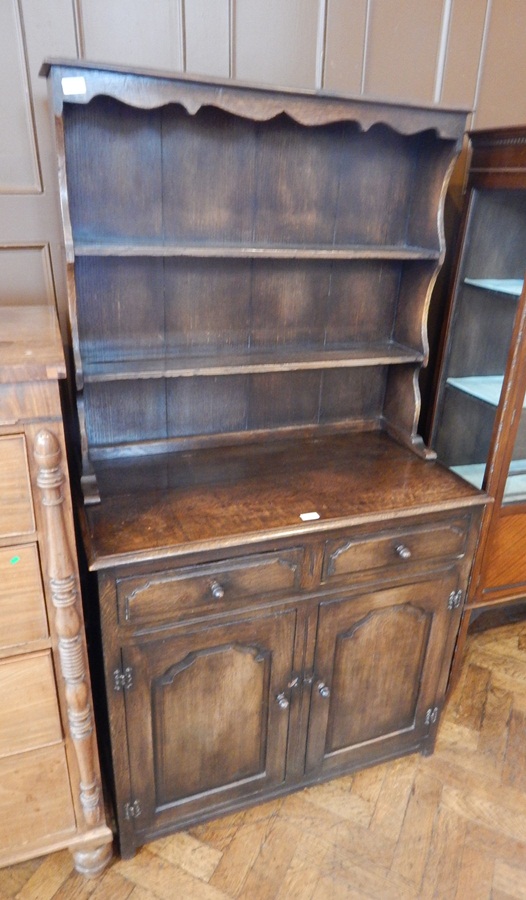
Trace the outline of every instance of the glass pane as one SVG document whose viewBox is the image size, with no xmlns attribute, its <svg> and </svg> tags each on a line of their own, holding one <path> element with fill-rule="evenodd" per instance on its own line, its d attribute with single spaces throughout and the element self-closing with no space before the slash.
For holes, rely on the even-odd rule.
<svg viewBox="0 0 526 900">
<path fill-rule="evenodd" d="M 503 502 L 509 503 L 512 502 L 526 501 L 526 401 L 523 401 L 523 407 L 517 435 L 515 442 L 504 491 Z"/>
<path fill-rule="evenodd" d="M 501 394 L 519 299 L 522 291 L 526 261 L 526 190 L 476 190 L 472 192 L 468 223 L 462 250 L 447 359 L 438 417 L 435 444 L 439 459 L 476 487 L 482 487 L 495 420 Z M 516 461 L 526 488 L 526 416 L 524 422 L 524 440 L 519 436 L 516 449 Z"/>
</svg>

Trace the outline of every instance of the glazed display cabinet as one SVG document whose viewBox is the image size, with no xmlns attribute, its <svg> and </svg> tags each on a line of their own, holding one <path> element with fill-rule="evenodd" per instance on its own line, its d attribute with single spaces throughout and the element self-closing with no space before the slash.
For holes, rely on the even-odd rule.
<svg viewBox="0 0 526 900">
<path fill-rule="evenodd" d="M 468 482 L 485 490 L 495 501 L 488 506 L 473 575 L 463 629 L 464 633 L 473 611 L 526 598 L 526 412 L 524 406 L 526 379 L 526 294 L 523 287 L 526 264 L 526 128 L 474 132 L 470 135 L 471 157 L 464 217 L 445 330 L 431 441 L 441 460 Z"/>
<path fill-rule="evenodd" d="M 120 847 L 124 856 L 158 835 L 381 760 L 416 751 L 431 752 L 445 691 L 485 495 L 439 465 L 416 431 L 420 407 L 418 375 L 427 358 L 426 316 L 430 293 L 445 253 L 442 212 L 447 181 L 462 139 L 466 114 L 344 99 L 313 93 L 267 90 L 57 61 L 46 66 L 57 131 L 84 497 L 80 511 L 87 561 L 97 581 Z"/>
</svg>

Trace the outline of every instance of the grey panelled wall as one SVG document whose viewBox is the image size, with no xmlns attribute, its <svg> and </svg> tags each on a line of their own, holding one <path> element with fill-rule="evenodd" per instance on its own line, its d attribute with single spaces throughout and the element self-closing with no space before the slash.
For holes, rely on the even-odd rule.
<svg viewBox="0 0 526 900">
<path fill-rule="evenodd" d="M 44 57 L 76 57 L 278 85 L 314 88 L 430 104 L 475 108 L 474 127 L 526 123 L 526 0 L 229 0 L 0 0 L 0 304 L 56 303 L 61 314 L 65 308 L 65 294 L 53 138 L 46 102 L 45 83 L 37 74 Z"/>
</svg>

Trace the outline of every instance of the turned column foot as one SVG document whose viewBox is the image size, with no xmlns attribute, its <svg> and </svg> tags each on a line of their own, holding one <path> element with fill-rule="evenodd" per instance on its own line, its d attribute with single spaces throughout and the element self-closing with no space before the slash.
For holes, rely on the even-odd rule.
<svg viewBox="0 0 526 900">
<path fill-rule="evenodd" d="M 80 874 L 88 878 L 95 878 L 101 874 L 108 864 L 112 856 L 112 843 L 105 843 L 99 846 L 83 848 L 72 848 L 71 851 L 75 866 L 76 871 Z"/>
</svg>

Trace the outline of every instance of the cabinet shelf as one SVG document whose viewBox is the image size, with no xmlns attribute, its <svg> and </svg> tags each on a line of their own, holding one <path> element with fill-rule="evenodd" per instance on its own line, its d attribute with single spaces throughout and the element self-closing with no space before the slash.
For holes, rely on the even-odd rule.
<svg viewBox="0 0 526 900">
<path fill-rule="evenodd" d="M 256 350 L 226 354 L 182 356 L 87 363 L 84 370 L 84 382 L 91 383 L 124 380 L 229 375 L 360 367 L 411 363 L 424 361 L 422 354 L 392 342 L 378 342 L 356 347 L 337 349 L 288 350 L 282 347 L 271 350 Z"/>
<path fill-rule="evenodd" d="M 526 459 L 519 460 L 512 460 L 510 465 L 504 493 L 505 500 L 510 501 L 526 500 Z M 485 463 L 475 463 L 466 465 L 452 466 L 451 469 L 466 481 L 475 487 L 480 489 L 482 486 L 486 465 Z"/>
<path fill-rule="evenodd" d="M 74 241 L 74 251 L 76 256 L 117 257 L 183 257 L 206 258 L 257 259 L 279 259 L 356 260 L 372 259 L 397 260 L 439 260 L 440 250 L 424 247 L 400 245 L 353 245 L 333 247 L 326 245 L 313 245 L 291 246 L 284 245 L 266 246 L 248 246 L 233 244 L 200 244 L 166 243 L 161 241 L 143 242 L 97 241 Z"/>
<path fill-rule="evenodd" d="M 464 278 L 465 284 L 487 291 L 495 292 L 519 298 L 522 291 L 524 282 L 523 279 L 482 279 Z"/>
<path fill-rule="evenodd" d="M 497 407 L 499 403 L 503 381 L 503 375 L 454 377 L 447 379 L 447 384 L 477 399 L 487 403 L 492 406 Z"/>
</svg>

